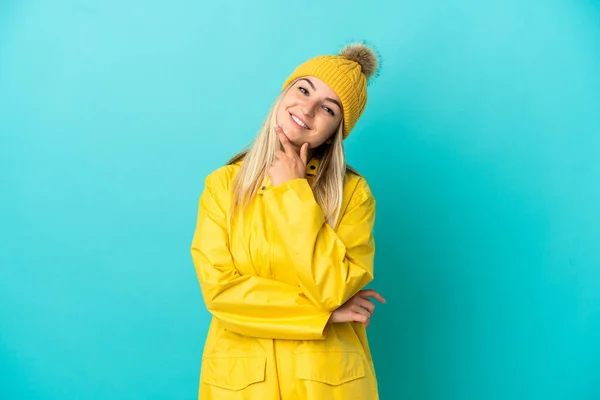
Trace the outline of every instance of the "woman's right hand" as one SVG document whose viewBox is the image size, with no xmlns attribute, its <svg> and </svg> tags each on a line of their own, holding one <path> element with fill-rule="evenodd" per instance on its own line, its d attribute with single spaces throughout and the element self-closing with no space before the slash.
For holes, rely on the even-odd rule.
<svg viewBox="0 0 600 400">
<path fill-rule="evenodd" d="M 340 307 L 333 312 L 330 318 L 330 322 L 334 323 L 351 322 L 356 322 L 363 323 L 367 328 L 370 324 L 370 319 L 374 310 L 375 306 L 369 298 L 374 298 L 385 305 L 386 301 L 377 291 L 370 289 L 365 290 L 362 290 L 352 297 Z"/>
</svg>

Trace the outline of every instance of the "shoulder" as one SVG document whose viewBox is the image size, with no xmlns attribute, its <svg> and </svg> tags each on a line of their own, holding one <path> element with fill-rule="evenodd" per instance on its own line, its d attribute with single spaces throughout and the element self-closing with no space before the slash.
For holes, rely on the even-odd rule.
<svg viewBox="0 0 600 400">
<path fill-rule="evenodd" d="M 375 199 L 366 178 L 353 168 L 348 167 L 345 174 L 344 195 L 349 201 L 349 206 L 355 205 L 361 203 L 368 202 L 374 205 Z"/>
<path fill-rule="evenodd" d="M 220 167 L 208 174 L 205 179 L 205 187 L 215 192 L 228 192 L 232 185 L 233 181 L 235 177 L 239 171 L 240 167 L 240 163 L 234 163 L 226 165 Z"/>
</svg>

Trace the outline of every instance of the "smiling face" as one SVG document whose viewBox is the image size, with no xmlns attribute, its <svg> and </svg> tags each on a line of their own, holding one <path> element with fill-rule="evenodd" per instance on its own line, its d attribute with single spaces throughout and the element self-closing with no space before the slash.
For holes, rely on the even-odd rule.
<svg viewBox="0 0 600 400">
<path fill-rule="evenodd" d="M 277 122 L 294 146 L 299 149 L 304 143 L 309 143 L 309 149 L 313 149 L 318 147 L 329 139 L 339 128 L 342 118 L 341 101 L 332 89 L 321 80 L 315 77 L 309 76 L 301 78 L 292 85 L 282 99 L 277 110 Z"/>
</svg>

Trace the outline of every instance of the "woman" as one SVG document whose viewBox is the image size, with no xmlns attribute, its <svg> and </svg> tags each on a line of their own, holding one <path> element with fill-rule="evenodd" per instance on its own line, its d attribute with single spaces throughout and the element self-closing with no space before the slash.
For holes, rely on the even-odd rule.
<svg viewBox="0 0 600 400">
<path fill-rule="evenodd" d="M 378 61 L 372 50 L 361 43 L 345 47 L 338 55 L 318 56 L 300 65 L 286 81 L 253 145 L 207 177 L 200 201 L 197 224 L 191 250 L 206 307 L 213 315 L 204 350 L 198 397 L 203 400 L 250 399 L 254 400 L 333 399 L 378 399 L 374 368 L 365 331 L 374 309 L 372 298 L 385 302 L 377 292 L 363 289 L 373 278 L 374 243 L 372 234 L 375 212 L 375 201 L 364 178 L 346 166 L 342 141 L 348 136 L 364 109 L 367 98 L 367 81 L 376 72 Z"/>
</svg>

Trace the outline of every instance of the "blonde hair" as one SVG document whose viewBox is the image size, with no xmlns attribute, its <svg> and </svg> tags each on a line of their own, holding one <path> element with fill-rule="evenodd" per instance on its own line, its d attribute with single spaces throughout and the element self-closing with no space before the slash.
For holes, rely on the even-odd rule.
<svg viewBox="0 0 600 400">
<path fill-rule="evenodd" d="M 232 164 L 244 159 L 233 183 L 231 206 L 229 212 L 229 220 L 240 212 L 245 210 L 256 195 L 267 175 L 267 169 L 273 162 L 275 158 L 275 152 L 282 147 L 273 126 L 276 122 L 276 114 L 282 99 L 290 88 L 298 80 L 294 80 L 280 94 L 270 109 L 256 138 L 243 150 L 231 158 L 228 164 Z M 341 210 L 345 173 L 347 169 L 343 144 L 343 120 L 340 125 L 329 141 L 314 149 L 313 156 L 320 158 L 319 167 L 312 188 L 316 201 L 324 212 L 326 221 L 332 228 L 336 228 Z"/>
</svg>

